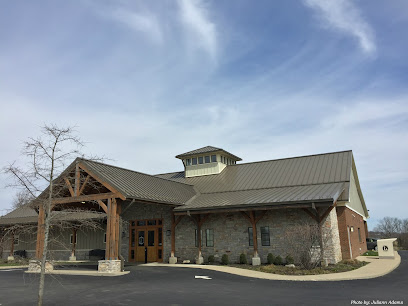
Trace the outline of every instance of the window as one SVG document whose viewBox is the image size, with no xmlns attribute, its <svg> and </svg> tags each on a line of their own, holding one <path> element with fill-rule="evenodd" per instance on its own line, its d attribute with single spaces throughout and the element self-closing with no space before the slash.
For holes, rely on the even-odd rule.
<svg viewBox="0 0 408 306">
<path fill-rule="evenodd" d="M 197 229 L 195 229 L 195 246 L 198 247 L 198 242 Z M 201 246 L 203 246 L 203 232 L 201 229 Z"/>
<path fill-rule="evenodd" d="M 205 156 L 205 163 L 210 163 L 210 156 Z"/>
<path fill-rule="evenodd" d="M 74 234 L 70 234 L 70 244 L 76 243 L 75 244 L 77 243 L 77 234 L 75 234 L 75 239 L 73 235 Z"/>
<path fill-rule="evenodd" d="M 145 226 L 146 224 L 145 220 L 139 220 L 141 221 L 137 221 L 137 226 Z"/>
<path fill-rule="evenodd" d="M 211 155 L 211 162 L 216 162 L 217 160 L 216 155 Z"/>
<path fill-rule="evenodd" d="M 152 226 L 156 225 L 156 220 L 148 220 L 147 223 L 147 225 Z"/>
<path fill-rule="evenodd" d="M 191 159 L 186 159 L 185 161 L 185 165 L 188 166 L 192 165 L 191 164 Z"/>
<path fill-rule="evenodd" d="M 197 165 L 197 158 L 195 157 L 193 158 L 192 159 L 192 165 Z"/>
<path fill-rule="evenodd" d="M 361 235 L 360 228 L 358 228 L 358 232 L 359 242 L 361 243 L 362 242 Z"/>
<path fill-rule="evenodd" d="M 104 233 L 104 239 L 103 243 L 107 244 L 106 243 L 106 233 Z M 134 241 L 133 244 L 132 246 L 134 246 Z M 134 230 L 133 229 L 133 231 L 134 231 Z"/>
<path fill-rule="evenodd" d="M 198 157 L 198 160 L 199 164 L 203 164 L 203 157 L 201 156 L 202 157 Z"/>
<path fill-rule="evenodd" d="M 214 245 L 214 236 L 213 229 L 207 229 L 206 232 L 206 246 L 209 247 L 213 247 Z"/>
<path fill-rule="evenodd" d="M 19 245 L 19 236 L 17 235 L 14 236 L 14 242 L 13 240 L 14 245 Z"/>
<path fill-rule="evenodd" d="M 248 236 L 249 242 L 249 246 L 253 246 L 253 229 L 254 228 L 250 227 L 248 229 Z"/>
<path fill-rule="evenodd" d="M 162 246 L 162 239 L 163 235 L 162 231 L 162 227 L 161 227 L 159 228 L 158 229 L 158 245 L 161 246 Z"/>
<path fill-rule="evenodd" d="M 269 227 L 267 226 L 263 227 L 261 227 L 261 240 L 262 246 L 270 246 L 270 240 Z"/>
</svg>

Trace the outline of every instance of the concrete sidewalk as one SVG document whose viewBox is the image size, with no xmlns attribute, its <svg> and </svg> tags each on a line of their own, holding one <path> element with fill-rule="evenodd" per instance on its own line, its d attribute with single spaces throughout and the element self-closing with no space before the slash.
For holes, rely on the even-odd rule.
<svg viewBox="0 0 408 306">
<path fill-rule="evenodd" d="M 389 273 L 398 267 L 401 261 L 400 255 L 395 251 L 395 259 L 380 259 L 377 257 L 357 256 L 357 260 L 369 262 L 367 265 L 352 271 L 331 274 L 309 275 L 282 275 L 262 272 L 226 266 L 207 265 L 187 264 L 171 264 L 152 263 L 141 265 L 144 266 L 155 266 L 185 268 L 205 269 L 248 277 L 263 279 L 276 280 L 301 281 L 337 281 L 348 280 L 367 279 L 379 277 Z"/>
</svg>

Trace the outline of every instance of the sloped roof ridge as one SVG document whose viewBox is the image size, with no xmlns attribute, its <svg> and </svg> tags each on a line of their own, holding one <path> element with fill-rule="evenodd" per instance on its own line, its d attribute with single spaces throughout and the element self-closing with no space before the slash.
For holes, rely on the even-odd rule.
<svg viewBox="0 0 408 306">
<path fill-rule="evenodd" d="M 227 190 L 212 192 L 201 192 L 201 194 L 218 194 L 223 193 L 240 192 L 244 191 L 263 190 L 272 189 L 285 188 L 296 187 L 315 186 L 322 185 L 335 184 L 346 183 L 350 181 L 334 181 L 336 182 L 318 183 L 309 184 L 293 185 L 281 186 L 269 187 L 255 188 L 247 189 L 231 190 Z"/>
<path fill-rule="evenodd" d="M 294 159 L 301 158 L 319 156 L 323 155 L 336 154 L 341 153 L 352 152 L 352 150 L 346 150 L 342 151 L 338 151 L 334 152 L 323 153 L 308 155 L 298 156 L 285 158 L 281 158 L 269 160 L 259 161 L 243 163 L 230 165 L 227 165 L 227 167 L 233 167 L 251 164 L 268 162 L 277 161 Z"/>
<path fill-rule="evenodd" d="M 177 174 L 184 173 L 184 171 L 173 171 L 175 172 L 170 172 L 162 173 L 154 174 L 153 176 L 165 175 L 170 174 Z"/>
<path fill-rule="evenodd" d="M 102 165 L 111 167 L 127 171 L 143 175 L 152 177 L 170 182 L 181 184 L 187 186 L 193 186 L 193 185 L 176 181 L 167 179 L 153 175 L 129 169 L 108 164 L 100 162 L 90 160 L 83 158 L 78 157 L 77 159 L 79 160 L 83 160 L 88 162 L 95 163 Z"/>
</svg>

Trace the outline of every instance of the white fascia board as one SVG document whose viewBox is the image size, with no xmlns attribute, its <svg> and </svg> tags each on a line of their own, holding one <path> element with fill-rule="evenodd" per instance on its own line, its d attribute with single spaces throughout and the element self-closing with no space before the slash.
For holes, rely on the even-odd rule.
<svg viewBox="0 0 408 306">
<path fill-rule="evenodd" d="M 344 206 L 347 207 L 347 208 L 361 216 L 362 216 L 363 220 L 366 221 L 367 221 L 367 217 L 366 217 L 359 212 L 352 208 L 347 204 L 350 202 L 338 202 L 337 206 L 342 206 L 340 207 Z M 369 219 L 369 216 L 368 217 Z"/>
</svg>

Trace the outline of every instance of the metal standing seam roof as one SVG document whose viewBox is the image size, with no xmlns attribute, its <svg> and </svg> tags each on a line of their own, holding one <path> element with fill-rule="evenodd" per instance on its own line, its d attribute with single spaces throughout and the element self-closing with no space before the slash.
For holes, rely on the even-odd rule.
<svg viewBox="0 0 408 306">
<path fill-rule="evenodd" d="M 0 218 L 0 225 L 22 224 L 23 223 L 36 223 L 38 220 L 38 215 L 36 211 L 32 208 L 28 206 L 24 206 L 16 209 L 1 217 Z"/>
<path fill-rule="evenodd" d="M 225 149 L 209 146 L 205 146 L 207 147 L 204 147 L 191 151 L 177 155 L 176 158 L 180 158 L 187 157 L 193 155 L 203 154 L 208 153 L 222 151 L 234 158 L 240 161 L 241 160 L 242 160 L 241 158 L 224 150 Z"/>
<path fill-rule="evenodd" d="M 190 203 L 188 202 L 186 205 L 175 208 L 176 211 L 207 209 L 246 207 L 255 206 L 261 206 L 271 204 L 289 204 L 309 202 L 311 201 L 318 202 L 333 202 L 337 200 L 344 188 L 344 183 L 335 183 L 331 184 L 326 184 L 303 186 L 283 187 L 226 192 L 210 193 L 200 195 Z"/>
<path fill-rule="evenodd" d="M 142 173 L 109 165 L 103 163 L 80 159 L 80 161 L 101 179 L 109 183 L 127 198 L 179 205 L 183 204 L 196 194 L 193 186 L 183 183 L 173 181 Z"/>
<path fill-rule="evenodd" d="M 177 208 L 176 210 L 186 210 L 191 208 L 208 207 L 217 207 L 222 203 L 230 203 L 227 205 L 248 205 L 254 203 L 275 203 L 320 200 L 323 198 L 335 200 L 348 200 L 349 196 L 350 178 L 352 159 L 352 151 L 343 151 L 331 153 L 282 159 L 227 166 L 220 174 L 197 177 L 185 178 L 183 172 L 169 173 L 157 176 L 163 178 L 194 185 L 201 194 L 185 205 Z M 284 193 L 282 197 L 276 196 L 278 192 Z M 337 193 L 340 187 L 342 191 L 340 197 Z M 297 188 L 303 186 L 309 188 Z M 328 195 L 327 190 L 331 191 Z M 252 190 L 260 190 L 255 192 Z"/>
<path fill-rule="evenodd" d="M 26 204 L 26 206 L 20 207 L 12 211 L 4 216 L 0 217 L 0 225 L 8 225 L 21 224 L 38 223 L 38 214 L 35 209 Z M 70 221 L 74 220 L 95 219 L 105 218 L 107 214 L 98 212 L 88 211 L 52 211 L 52 215 L 54 220 L 59 221 Z"/>
</svg>

